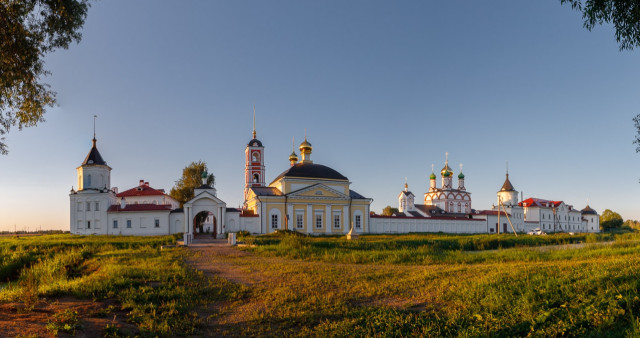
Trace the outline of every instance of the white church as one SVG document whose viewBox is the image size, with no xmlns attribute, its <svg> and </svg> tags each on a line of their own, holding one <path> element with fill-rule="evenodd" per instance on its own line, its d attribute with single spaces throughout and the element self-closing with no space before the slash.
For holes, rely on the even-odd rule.
<svg viewBox="0 0 640 338">
<path fill-rule="evenodd" d="M 497 204 L 490 210 L 476 210 L 471 208 L 472 199 L 465 187 L 465 177 L 461 168 L 458 177 L 458 187 L 453 187 L 452 178 L 454 174 L 448 164 L 448 155 L 441 173 L 441 188 L 437 187 L 436 176 L 432 169 L 428 190 L 424 195 L 424 204 L 416 204 L 414 194 L 408 190 L 408 186 L 405 182 L 405 188 L 398 196 L 398 211 L 391 216 L 371 215 L 371 231 L 377 233 L 442 232 L 451 233 L 526 233 L 537 228 L 546 233 L 555 232 L 600 232 L 599 216 L 596 211 L 587 205 L 584 209 L 579 210 L 563 201 L 555 201 L 536 198 L 529 198 L 519 202 L 518 195 L 510 180 L 508 170 L 503 186 L 497 193 Z"/>
</svg>

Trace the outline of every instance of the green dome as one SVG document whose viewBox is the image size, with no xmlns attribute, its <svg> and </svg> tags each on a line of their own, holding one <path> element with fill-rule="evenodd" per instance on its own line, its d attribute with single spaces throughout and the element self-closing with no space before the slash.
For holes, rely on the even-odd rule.
<svg viewBox="0 0 640 338">
<path fill-rule="evenodd" d="M 463 173 L 461 171 L 460 174 L 458 176 L 459 179 L 464 179 L 465 177 Z"/>
<path fill-rule="evenodd" d="M 206 179 L 208 176 L 208 174 L 206 170 L 204 171 L 203 172 L 201 176 L 202 179 Z"/>
<path fill-rule="evenodd" d="M 436 177 L 435 173 L 432 172 L 430 176 L 431 181 L 432 180 L 435 180 L 436 178 Z"/>
<path fill-rule="evenodd" d="M 443 175 L 445 177 L 450 177 L 451 175 L 452 174 L 448 171 L 445 171 Z"/>
</svg>

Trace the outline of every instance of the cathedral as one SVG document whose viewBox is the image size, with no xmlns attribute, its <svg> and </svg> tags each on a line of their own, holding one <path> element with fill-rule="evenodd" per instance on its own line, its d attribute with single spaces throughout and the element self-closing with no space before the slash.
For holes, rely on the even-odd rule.
<svg viewBox="0 0 640 338">
<path fill-rule="evenodd" d="M 95 134 L 88 154 L 77 170 L 77 190 L 72 188 L 70 194 L 70 232 L 76 234 L 140 235 L 157 235 L 184 233 L 185 244 L 189 244 L 198 235 L 202 235 L 205 229 L 211 236 L 240 231 L 262 234 L 286 229 L 309 234 L 331 234 L 346 233 L 352 230 L 358 233 L 369 232 L 369 211 L 371 200 L 350 189 L 351 182 L 346 177 L 330 167 L 315 163 L 311 160 L 312 146 L 306 139 L 299 145 L 300 159 L 294 150 L 288 159 L 287 168 L 270 183 L 266 185 L 266 175 L 264 147 L 261 141 L 256 139 L 255 122 L 252 137 L 245 148 L 245 171 L 244 204 L 242 209 L 230 208 L 218 196 L 215 188 L 207 184 L 208 173 L 203 173 L 202 185 L 194 190 L 194 197 L 182 206 L 162 189 L 154 188 L 142 179 L 137 186 L 119 193 L 117 188 L 111 186 L 111 169 L 98 150 Z M 198 218 L 207 218 L 207 227 L 195 223 Z"/>
</svg>

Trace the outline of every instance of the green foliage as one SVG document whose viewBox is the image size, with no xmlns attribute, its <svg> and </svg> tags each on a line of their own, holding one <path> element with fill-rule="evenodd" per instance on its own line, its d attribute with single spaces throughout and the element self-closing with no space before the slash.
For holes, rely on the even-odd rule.
<svg viewBox="0 0 640 338">
<path fill-rule="evenodd" d="M 559 0 L 563 4 L 568 3 L 576 10 L 582 13 L 584 21 L 584 27 L 590 30 L 597 26 L 605 23 L 614 25 L 616 39 L 619 45 L 620 50 L 631 50 L 635 47 L 640 46 L 640 3 L 636 0 Z"/>
<path fill-rule="evenodd" d="M 634 220 L 627 220 L 623 223 L 622 227 L 625 228 L 637 230 L 640 230 L 640 221 Z"/>
<path fill-rule="evenodd" d="M 600 219 L 600 226 L 604 229 L 609 229 L 620 228 L 623 224 L 623 220 L 621 216 L 621 215 L 616 212 L 611 211 L 610 209 L 607 209 L 601 214 Z"/>
<path fill-rule="evenodd" d="M 25 127 L 35 126 L 38 122 L 42 122 L 46 107 L 52 106 L 56 103 L 55 94 L 47 84 L 41 82 L 42 78 L 49 73 L 44 68 L 44 58 L 46 54 L 60 48 L 67 49 L 71 42 L 79 42 L 81 38 L 80 30 L 86 17 L 89 5 L 88 0 L 38 0 L 8 1 L 2 0 L 0 4 L 0 61 L 0 136 L 6 134 L 12 126 Z M 4 137 L 0 137 L 0 154 L 7 154 L 7 149 Z"/>
<path fill-rule="evenodd" d="M 194 190 L 202 185 L 202 176 L 203 172 L 207 171 L 207 167 L 206 163 L 202 161 L 193 162 L 183 169 L 182 177 L 176 182 L 174 187 L 170 191 L 169 195 L 180 202 L 180 206 L 192 199 L 194 196 Z M 210 174 L 207 178 L 207 184 L 212 185 L 214 182 L 214 176 Z"/>
<path fill-rule="evenodd" d="M 46 326 L 47 330 L 51 332 L 55 337 L 61 332 L 67 333 L 71 335 L 75 335 L 75 332 L 79 327 L 78 311 L 67 309 L 65 310 L 54 314 L 52 319 L 48 322 Z"/>
<path fill-rule="evenodd" d="M 399 212 L 398 208 L 393 208 L 390 206 L 386 206 L 382 211 L 382 215 L 385 216 L 391 216 L 395 213 Z"/>
<path fill-rule="evenodd" d="M 238 239 L 248 237 L 252 236 L 250 232 L 245 230 L 241 230 L 241 231 L 236 232 L 236 235 Z"/>
</svg>

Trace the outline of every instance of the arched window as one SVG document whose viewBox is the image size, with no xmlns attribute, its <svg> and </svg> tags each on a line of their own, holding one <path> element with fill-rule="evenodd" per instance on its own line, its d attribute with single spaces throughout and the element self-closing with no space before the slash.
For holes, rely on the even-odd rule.
<svg viewBox="0 0 640 338">
<path fill-rule="evenodd" d="M 260 158 L 260 157 L 258 152 L 254 152 L 252 155 L 253 162 L 259 162 Z"/>
<path fill-rule="evenodd" d="M 91 187 L 91 176 L 89 173 L 87 176 L 87 180 L 86 185 L 87 187 Z"/>
<path fill-rule="evenodd" d="M 258 175 L 257 173 L 253 175 L 253 182 L 255 183 L 259 183 L 259 173 Z"/>
</svg>

